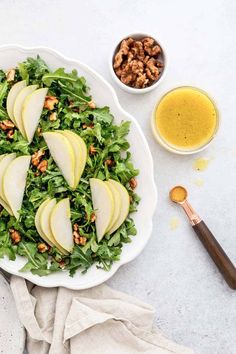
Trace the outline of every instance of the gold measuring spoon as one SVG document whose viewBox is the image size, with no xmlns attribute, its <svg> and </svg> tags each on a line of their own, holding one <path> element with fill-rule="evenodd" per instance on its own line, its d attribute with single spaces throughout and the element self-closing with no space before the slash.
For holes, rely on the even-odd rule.
<svg viewBox="0 0 236 354">
<path fill-rule="evenodd" d="M 231 288 L 236 290 L 236 268 L 215 238 L 204 222 L 196 213 L 191 206 L 187 200 L 188 195 L 187 191 L 184 187 L 180 186 L 174 186 L 169 193 L 170 200 L 174 202 L 181 205 L 187 215 L 194 230 L 200 240 L 204 246 L 226 281 Z"/>
</svg>

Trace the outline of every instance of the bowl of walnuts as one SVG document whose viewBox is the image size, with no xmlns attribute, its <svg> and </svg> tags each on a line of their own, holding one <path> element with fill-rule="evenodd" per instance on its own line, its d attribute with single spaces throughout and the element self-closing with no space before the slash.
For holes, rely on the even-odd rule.
<svg viewBox="0 0 236 354">
<path fill-rule="evenodd" d="M 124 38 L 116 45 L 115 50 L 113 50 L 110 62 L 110 69 L 112 77 L 121 88 L 130 93 L 140 94 L 149 92 L 157 87 L 164 77 L 166 72 L 167 62 L 166 55 L 160 42 L 151 36 L 144 34 L 138 33 L 136 34 L 132 34 Z"/>
</svg>

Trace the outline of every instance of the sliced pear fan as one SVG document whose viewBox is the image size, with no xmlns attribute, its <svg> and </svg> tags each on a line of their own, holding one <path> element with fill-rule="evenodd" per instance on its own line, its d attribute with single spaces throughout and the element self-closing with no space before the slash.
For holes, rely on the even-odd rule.
<svg viewBox="0 0 236 354">
<path fill-rule="evenodd" d="M 113 196 L 115 208 L 114 207 L 114 212 L 113 217 L 106 231 L 108 234 L 109 232 L 109 231 L 117 221 L 119 217 L 121 209 L 121 197 L 119 192 L 115 186 L 110 182 L 112 181 L 107 181 L 103 182 L 106 183 L 110 190 Z"/>
<path fill-rule="evenodd" d="M 3 176 L 3 192 L 4 196 L 14 215 L 18 219 L 19 217 L 19 210 L 21 209 L 24 193 L 26 183 L 27 173 L 29 167 L 31 156 L 21 156 L 15 158 L 8 166 Z"/>
<path fill-rule="evenodd" d="M 1 155 L 0 166 L 0 203 L 7 211 L 10 215 L 13 215 L 13 213 L 9 205 L 8 204 L 4 194 L 3 187 L 3 177 L 6 170 L 10 163 L 16 158 L 16 154 L 14 153 L 10 154 Z"/>
<path fill-rule="evenodd" d="M 63 131 L 60 131 L 61 134 L 66 137 L 71 144 L 72 147 L 74 152 L 75 160 L 75 169 L 74 173 L 75 179 L 74 189 L 76 189 L 77 185 L 79 184 L 80 178 L 84 170 L 87 158 L 87 150 L 86 145 L 82 138 L 75 133 L 71 131 L 67 130 Z"/>
<path fill-rule="evenodd" d="M 31 143 L 33 139 L 34 135 L 35 132 L 39 122 L 40 117 L 42 113 L 43 108 L 46 95 L 48 91 L 48 88 L 41 88 L 34 91 L 30 94 L 28 95 L 24 101 L 22 109 L 22 119 L 23 129 L 26 137 L 29 143 Z"/>
<path fill-rule="evenodd" d="M 27 96 L 37 89 L 38 85 L 31 85 L 22 89 L 17 96 L 14 103 L 13 113 L 15 122 L 22 135 L 26 138 L 26 133 L 25 135 L 24 127 L 22 119 L 22 110 L 24 102 Z"/>
<path fill-rule="evenodd" d="M 50 224 L 53 235 L 59 245 L 60 244 L 66 251 L 71 252 L 72 250 L 74 245 L 73 238 L 73 234 L 72 227 L 70 219 L 70 207 L 69 198 L 65 198 L 58 202 L 54 207 L 51 213 L 50 220 Z"/>
<path fill-rule="evenodd" d="M 25 80 L 18 82 L 12 86 L 8 94 L 7 99 L 6 105 L 7 107 L 7 112 L 10 118 L 14 123 L 16 126 L 17 124 L 14 117 L 14 112 L 13 114 L 15 100 L 17 96 L 20 92 L 22 89 L 26 87 L 26 80 Z"/>
<path fill-rule="evenodd" d="M 96 223 L 96 230 L 98 242 L 100 242 L 104 236 L 113 218 L 114 212 L 114 201 L 112 193 L 110 189 L 106 183 L 99 179 L 95 178 L 90 178 L 90 184 L 92 197 L 93 209 L 95 210 L 96 218 L 95 225 Z"/>
<path fill-rule="evenodd" d="M 75 168 L 75 158 L 73 149 L 70 143 L 67 138 L 58 132 L 47 132 L 43 134 L 43 135 L 51 154 L 55 162 L 56 163 L 65 179 L 71 188 L 74 188 L 75 182 L 74 174 Z"/>
<path fill-rule="evenodd" d="M 121 206 L 120 213 L 118 218 L 114 223 L 110 229 L 108 230 L 108 234 L 112 234 L 115 231 L 120 227 L 127 217 L 129 213 L 130 201 L 128 192 L 124 186 L 120 183 L 114 180 L 110 179 L 109 178 L 109 183 L 110 183 L 116 188 L 120 195 L 121 201 Z"/>
<path fill-rule="evenodd" d="M 50 224 L 50 216 L 53 209 L 56 204 L 56 199 L 50 199 L 46 200 L 44 205 L 41 209 L 39 216 L 39 224 L 42 232 L 46 237 L 62 254 L 67 255 L 68 253 L 56 240 L 53 235 Z"/>
</svg>

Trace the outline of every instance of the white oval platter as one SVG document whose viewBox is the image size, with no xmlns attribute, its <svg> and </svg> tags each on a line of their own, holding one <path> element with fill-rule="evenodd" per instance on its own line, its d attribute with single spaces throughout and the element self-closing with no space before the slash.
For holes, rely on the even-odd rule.
<svg viewBox="0 0 236 354">
<path fill-rule="evenodd" d="M 7 257 L 0 259 L 0 266 L 8 272 L 25 278 L 38 285 L 46 287 L 52 287 L 61 286 L 72 289 L 85 289 L 95 286 L 104 282 L 113 276 L 120 266 L 131 261 L 139 255 L 148 241 L 150 237 L 152 229 L 152 219 L 157 200 L 157 192 L 154 180 L 153 167 L 153 160 L 146 140 L 143 133 L 135 119 L 120 106 L 115 92 L 111 85 L 93 70 L 86 65 L 76 60 L 68 58 L 57 52 L 51 49 L 42 47 L 25 48 L 15 45 L 0 46 L 0 69 L 6 70 L 17 65 L 17 63 L 24 61 L 28 57 L 36 57 L 37 53 L 45 61 L 52 70 L 63 67 L 68 71 L 76 69 L 78 73 L 86 78 L 93 99 L 98 106 L 109 106 L 111 111 L 115 118 L 115 122 L 119 124 L 122 120 L 128 120 L 132 122 L 128 139 L 131 147 L 130 150 L 132 154 L 134 164 L 140 171 L 138 178 L 137 194 L 142 198 L 137 212 L 132 215 L 137 229 L 137 235 L 133 237 L 132 242 L 124 245 L 120 260 L 114 263 L 111 270 L 109 272 L 93 267 L 85 274 L 81 275 L 79 271 L 71 278 L 67 272 L 59 272 L 42 277 L 34 275 L 29 272 L 19 272 L 19 269 L 25 264 L 25 259 L 17 255 L 16 261 L 9 261 Z"/>
</svg>

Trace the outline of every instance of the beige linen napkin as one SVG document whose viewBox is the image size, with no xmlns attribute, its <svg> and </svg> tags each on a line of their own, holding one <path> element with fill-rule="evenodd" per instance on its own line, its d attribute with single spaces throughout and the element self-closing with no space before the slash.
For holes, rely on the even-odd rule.
<svg viewBox="0 0 236 354">
<path fill-rule="evenodd" d="M 32 284 L 19 277 L 11 276 L 11 287 L 16 304 L 20 319 L 27 331 L 27 347 L 30 354 L 138 354 L 142 353 L 149 354 L 193 354 L 193 351 L 169 341 L 156 329 L 152 329 L 154 314 L 154 308 L 130 296 L 112 289 L 105 285 L 101 285 L 91 289 L 80 291 L 75 291 L 62 288 L 43 288 Z"/>
</svg>

